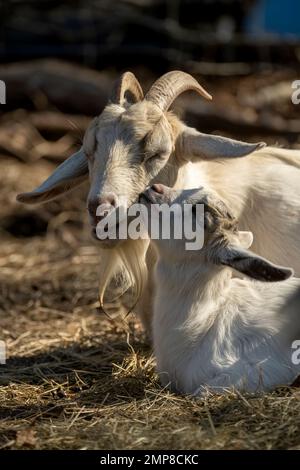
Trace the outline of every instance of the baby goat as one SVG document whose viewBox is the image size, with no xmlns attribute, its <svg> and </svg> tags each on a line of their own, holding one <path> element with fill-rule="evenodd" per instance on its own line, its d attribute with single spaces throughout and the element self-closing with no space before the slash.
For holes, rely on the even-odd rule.
<svg viewBox="0 0 300 470">
<path fill-rule="evenodd" d="M 155 273 L 156 291 L 154 304 L 153 337 L 158 372 L 163 385 L 168 385 L 177 392 L 200 395 L 207 389 L 222 393 L 232 386 L 244 392 L 257 392 L 268 391 L 279 385 L 291 384 L 300 372 L 300 366 L 292 363 L 292 342 L 300 337 L 300 279 L 290 278 L 294 271 L 276 265 L 248 250 L 253 240 L 252 233 L 238 231 L 237 222 L 224 203 L 211 192 L 203 189 L 177 191 L 157 183 L 143 193 L 140 201 L 150 209 L 152 204 L 179 204 L 182 210 L 184 203 L 204 205 L 204 244 L 201 250 L 185 251 L 186 239 L 165 239 L 153 240 L 159 253 Z M 246 276 L 240 278 L 234 277 L 232 268 Z M 159 212 L 151 210 L 151 218 L 159 217 Z"/>
</svg>

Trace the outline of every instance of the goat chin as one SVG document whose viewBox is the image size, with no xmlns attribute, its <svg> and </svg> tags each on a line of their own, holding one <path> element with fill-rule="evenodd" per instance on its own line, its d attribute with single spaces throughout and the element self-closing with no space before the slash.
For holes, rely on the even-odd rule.
<svg viewBox="0 0 300 470">
<path fill-rule="evenodd" d="M 121 246 L 124 245 L 125 240 L 112 240 L 108 239 L 104 240 L 101 240 L 92 234 L 92 236 L 95 241 L 101 249 L 106 250 L 111 250 Z"/>
</svg>

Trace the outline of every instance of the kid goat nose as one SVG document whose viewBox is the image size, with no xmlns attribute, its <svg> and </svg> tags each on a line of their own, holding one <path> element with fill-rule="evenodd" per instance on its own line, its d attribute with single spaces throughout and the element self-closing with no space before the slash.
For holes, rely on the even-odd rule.
<svg viewBox="0 0 300 470">
<path fill-rule="evenodd" d="M 164 193 L 164 186 L 161 184 L 156 183 L 151 186 L 151 188 L 152 190 L 157 193 L 162 194 Z"/>
</svg>

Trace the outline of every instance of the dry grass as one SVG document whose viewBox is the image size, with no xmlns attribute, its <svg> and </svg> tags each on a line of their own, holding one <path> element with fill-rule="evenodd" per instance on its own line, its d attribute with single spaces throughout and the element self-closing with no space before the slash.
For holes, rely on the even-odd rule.
<svg viewBox="0 0 300 470">
<path fill-rule="evenodd" d="M 97 255 L 93 249 L 79 246 L 74 255 L 61 246 L 57 249 L 58 238 L 45 240 L 36 239 L 28 244 L 12 242 L 1 255 L 1 315 L 2 337 L 7 342 L 9 359 L 6 366 L 1 366 L 0 411 L 0 447 L 5 448 L 70 449 L 114 449 L 149 448 L 153 449 L 214 448 L 254 448 L 258 449 L 295 447 L 299 444 L 300 410 L 300 389 L 285 389 L 261 398 L 245 397 L 232 394 L 227 397 L 210 397 L 204 401 L 175 396 L 160 388 L 154 369 L 154 360 L 137 323 L 133 317 L 127 326 L 121 319 L 112 321 L 98 312 L 96 303 Z"/>
<path fill-rule="evenodd" d="M 97 255 L 94 249 L 79 245 L 74 255 L 61 246 L 57 250 L 58 238 L 43 240 L 37 239 L 26 244 L 18 242 L 8 244 L 9 248 L 1 251 L 1 315 L 2 337 L 7 342 L 9 359 L 6 366 L 1 366 L 0 411 L 0 446 L 4 448 L 73 449 L 190 448 L 257 448 L 283 448 L 294 447 L 299 444 L 300 410 L 300 389 L 285 389 L 261 398 L 245 397 L 232 394 L 227 397 L 210 397 L 204 401 L 175 396 L 160 388 L 154 369 L 154 360 L 137 323 L 133 317 L 127 326 L 121 319 L 112 321 L 98 312 L 96 303 Z"/>
</svg>

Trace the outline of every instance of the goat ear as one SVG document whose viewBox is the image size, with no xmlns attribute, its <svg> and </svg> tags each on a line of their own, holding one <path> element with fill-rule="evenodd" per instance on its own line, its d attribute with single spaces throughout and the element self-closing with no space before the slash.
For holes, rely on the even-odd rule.
<svg viewBox="0 0 300 470">
<path fill-rule="evenodd" d="M 218 254 L 218 264 L 229 266 L 242 273 L 254 279 L 267 282 L 276 282 L 286 280 L 294 274 L 293 270 L 289 268 L 279 266 L 272 263 L 268 260 L 238 246 L 230 245 L 228 247 L 222 248 Z"/>
<path fill-rule="evenodd" d="M 52 173 L 48 179 L 32 192 L 17 194 L 17 201 L 30 204 L 45 202 L 53 199 L 67 192 L 83 182 L 88 176 L 88 165 L 87 160 L 82 149 L 75 153 L 65 161 Z"/>
<path fill-rule="evenodd" d="M 253 143 L 249 143 L 243 142 L 220 136 L 200 133 L 195 129 L 187 127 L 184 127 L 181 133 L 177 139 L 176 145 L 178 153 L 183 159 L 195 161 L 201 159 L 208 160 L 213 159 L 236 158 L 245 156 L 253 152 L 266 146 L 265 142 Z"/>
</svg>

